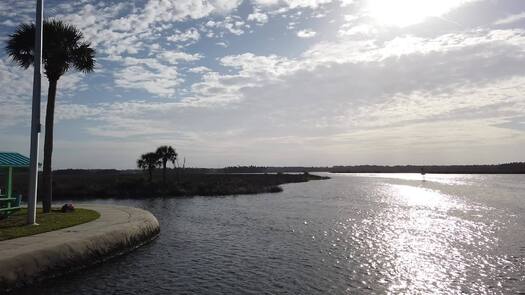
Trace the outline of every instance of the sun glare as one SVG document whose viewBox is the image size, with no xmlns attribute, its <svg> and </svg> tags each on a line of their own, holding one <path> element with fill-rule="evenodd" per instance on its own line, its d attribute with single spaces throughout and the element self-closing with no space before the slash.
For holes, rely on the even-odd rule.
<svg viewBox="0 0 525 295">
<path fill-rule="evenodd" d="M 381 24 L 401 27 L 415 24 L 421 22 L 430 17 L 438 17 L 466 2 L 462 0 L 398 0 L 394 1 L 390 0 L 368 0 L 366 7 L 367 14 Z"/>
</svg>

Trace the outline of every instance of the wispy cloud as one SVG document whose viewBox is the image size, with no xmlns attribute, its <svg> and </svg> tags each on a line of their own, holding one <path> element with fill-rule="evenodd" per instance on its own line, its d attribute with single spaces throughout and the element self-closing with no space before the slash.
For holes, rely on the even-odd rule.
<svg viewBox="0 0 525 295">
<path fill-rule="evenodd" d="M 306 29 L 297 32 L 297 36 L 301 38 L 311 38 L 316 36 L 317 34 L 316 32 L 310 29 Z"/>
<path fill-rule="evenodd" d="M 256 22 L 258 25 L 262 25 L 268 22 L 268 15 L 259 11 L 260 10 L 255 10 L 254 12 L 248 15 L 247 20 Z"/>
<path fill-rule="evenodd" d="M 496 25 L 502 25 L 511 24 L 516 22 L 521 21 L 525 19 L 525 12 L 522 12 L 522 13 L 510 15 L 510 16 L 500 19 L 499 19 L 493 23 Z"/>
<path fill-rule="evenodd" d="M 173 42 L 195 42 L 199 40 L 200 38 L 200 34 L 198 30 L 194 28 L 190 28 L 184 32 L 177 30 L 174 32 L 176 33 L 172 35 L 168 37 L 167 36 L 167 40 Z"/>
</svg>

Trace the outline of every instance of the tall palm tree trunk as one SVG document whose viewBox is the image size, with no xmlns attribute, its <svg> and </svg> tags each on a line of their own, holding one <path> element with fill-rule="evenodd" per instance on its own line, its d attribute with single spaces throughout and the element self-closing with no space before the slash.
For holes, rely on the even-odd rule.
<svg viewBox="0 0 525 295">
<path fill-rule="evenodd" d="M 44 157 L 43 170 L 43 196 L 42 200 L 43 204 L 43 212 L 48 214 L 51 210 L 52 196 L 52 163 L 53 141 L 54 119 L 55 103 L 57 84 L 57 80 L 49 80 L 48 98 L 46 111 L 45 128 Z"/>
</svg>

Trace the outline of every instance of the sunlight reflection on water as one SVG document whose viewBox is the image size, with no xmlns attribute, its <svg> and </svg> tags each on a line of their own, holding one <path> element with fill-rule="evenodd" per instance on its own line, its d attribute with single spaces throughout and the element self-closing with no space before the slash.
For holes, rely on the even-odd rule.
<svg viewBox="0 0 525 295">
<path fill-rule="evenodd" d="M 457 226 L 457 220 L 446 218 L 446 211 L 453 208 L 461 210 L 461 205 L 456 203 L 453 199 L 439 192 L 423 188 L 401 185 L 388 185 L 385 194 L 388 202 L 396 205 L 394 210 L 390 210 L 375 220 L 390 228 L 384 235 L 386 252 L 394 259 L 394 274 L 388 278 L 392 283 L 388 289 L 392 292 L 404 291 L 410 286 L 409 290 L 422 292 L 427 291 L 429 287 L 437 291 L 451 290 L 454 276 L 450 276 L 450 270 L 454 268 L 461 270 L 462 266 L 458 261 L 453 261 L 459 256 L 456 249 L 451 241 L 456 236 L 455 231 L 461 230 L 462 226 Z M 409 206 L 400 210 L 399 206 Z M 451 263 L 455 264 L 453 268 Z"/>
<path fill-rule="evenodd" d="M 285 185 L 283 193 L 233 197 L 131 200 L 109 200 L 105 202 L 141 207 L 152 211 L 161 224 L 162 232 L 158 240 L 152 244 L 112 262 L 29 290 L 25 294 L 117 294 L 146 294 L 152 292 L 159 294 L 209 294 L 213 293 L 236 294 L 502 294 L 525 292 L 525 176 L 471 175 L 427 175 L 427 181 L 422 181 L 420 174 L 402 175 L 396 174 L 380 175 L 330 174 L 331 180 Z"/>
<path fill-rule="evenodd" d="M 378 188 L 376 193 L 387 206 L 371 220 L 365 220 L 353 227 L 355 237 L 366 236 L 364 240 L 357 241 L 360 246 L 367 249 L 359 250 L 365 253 L 372 253 L 372 257 L 362 257 L 366 260 L 379 262 L 364 267 L 375 269 L 382 275 L 377 280 L 387 286 L 387 291 L 393 293 L 425 293 L 429 292 L 450 293 L 460 293 L 467 290 L 483 292 L 491 288 L 486 280 L 466 281 L 469 272 L 479 271 L 482 276 L 495 271 L 494 268 L 500 267 L 506 262 L 490 256 L 485 257 L 477 251 L 484 247 L 489 247 L 498 242 L 490 233 L 495 229 L 483 222 L 474 222 L 455 216 L 454 212 L 462 214 L 481 209 L 477 206 L 463 203 L 453 196 L 434 190 L 423 187 L 393 184 L 384 184 Z M 469 284 L 468 289 L 462 290 L 465 284 Z M 481 208 L 487 211 L 491 208 Z"/>
<path fill-rule="evenodd" d="M 348 175 L 360 177 L 366 177 L 385 178 L 406 180 L 427 181 L 436 182 L 449 185 L 467 185 L 474 181 L 479 179 L 482 175 L 468 174 L 430 174 L 422 175 L 418 173 L 357 173 L 353 174 L 345 174 Z"/>
<path fill-rule="evenodd" d="M 437 191 L 426 188 L 406 185 L 396 185 L 388 184 L 383 187 L 383 191 L 381 193 L 385 202 L 396 205 L 403 205 L 411 207 L 430 207 L 430 209 L 447 210 L 452 208 L 461 209 L 462 205 L 457 203 L 452 197 Z"/>
</svg>

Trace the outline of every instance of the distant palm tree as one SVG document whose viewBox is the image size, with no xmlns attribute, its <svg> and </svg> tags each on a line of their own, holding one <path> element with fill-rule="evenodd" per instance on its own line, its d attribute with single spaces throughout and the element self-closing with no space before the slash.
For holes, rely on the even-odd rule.
<svg viewBox="0 0 525 295">
<path fill-rule="evenodd" d="M 140 156 L 142 157 L 137 160 L 137 167 L 143 169 L 143 171 L 148 171 L 149 177 L 149 182 L 152 182 L 153 178 L 153 170 L 161 165 L 161 162 L 157 154 L 158 153 L 151 152 L 142 155 Z"/>
<path fill-rule="evenodd" d="M 71 68 L 73 68 L 84 73 L 93 72 L 95 63 L 95 51 L 90 47 L 90 43 L 82 41 L 83 35 L 78 29 L 71 25 L 66 24 L 59 20 L 43 21 L 43 53 L 42 58 L 45 74 L 49 81 L 48 97 L 45 124 L 44 160 L 43 171 L 43 208 L 45 213 L 50 213 L 52 197 L 52 163 L 53 141 L 53 131 L 56 91 L 59 78 Z M 9 38 L 7 42 L 6 50 L 9 56 L 22 67 L 26 69 L 30 67 L 34 62 L 34 50 L 35 24 L 21 24 Z"/>
<path fill-rule="evenodd" d="M 162 146 L 158 148 L 157 147 L 156 153 L 162 163 L 163 173 L 163 184 L 167 183 L 166 182 L 166 170 L 167 162 L 170 161 L 174 164 L 177 158 L 177 154 L 175 150 L 172 146 Z"/>
<path fill-rule="evenodd" d="M 137 167 L 143 170 L 143 172 L 145 172 L 147 168 L 146 162 L 143 158 L 142 156 L 141 158 L 137 160 Z"/>
</svg>

